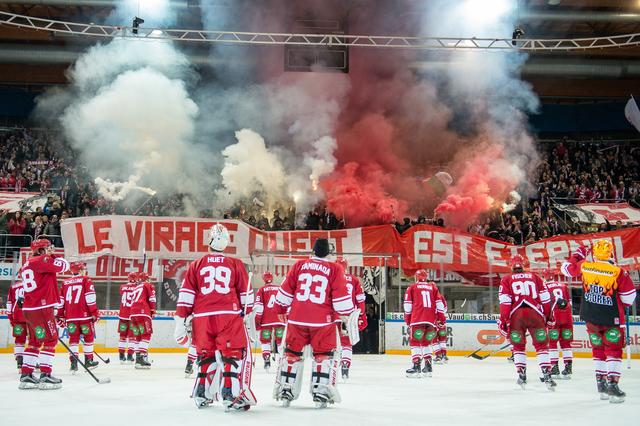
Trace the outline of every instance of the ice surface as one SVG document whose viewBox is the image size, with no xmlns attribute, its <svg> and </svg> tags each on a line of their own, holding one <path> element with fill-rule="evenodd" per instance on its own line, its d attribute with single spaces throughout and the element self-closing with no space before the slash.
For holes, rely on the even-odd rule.
<svg viewBox="0 0 640 426">
<path fill-rule="evenodd" d="M 112 364 L 94 370 L 98 377 L 111 376 L 111 384 L 96 384 L 86 373 L 80 372 L 73 377 L 68 371 L 68 357 L 58 353 L 53 372 L 64 381 L 62 389 L 53 391 L 19 391 L 13 356 L 0 354 L 0 424 L 6 426 L 27 423 L 49 425 L 88 424 L 94 426 L 139 425 L 298 425 L 302 426 L 373 425 L 475 425 L 600 425 L 614 424 L 622 426 L 636 424 L 640 410 L 640 361 L 634 359 L 631 370 L 624 369 L 620 387 L 628 394 L 625 404 L 613 404 L 599 400 L 595 388 L 591 359 L 575 359 L 573 380 L 559 382 L 556 393 L 550 393 L 537 379 L 537 367 L 529 357 L 529 386 L 524 392 L 515 383 L 515 368 L 503 358 L 491 358 L 481 361 L 452 356 L 448 365 L 435 365 L 433 378 L 409 379 L 404 376 L 404 370 L 409 367 L 409 356 L 355 355 L 349 382 L 338 385 L 344 402 L 321 411 L 315 409 L 308 391 L 309 367 L 305 368 L 305 382 L 301 396 L 290 408 L 284 409 L 271 399 L 274 373 L 268 374 L 262 369 L 262 359 L 257 359 L 253 379 L 253 388 L 259 404 L 244 413 L 225 413 L 218 404 L 199 411 L 189 397 L 194 379 L 185 379 L 183 373 L 186 354 L 150 354 L 154 361 L 151 370 L 136 370 L 131 366 L 118 365 L 117 354 L 109 354 Z"/>
</svg>

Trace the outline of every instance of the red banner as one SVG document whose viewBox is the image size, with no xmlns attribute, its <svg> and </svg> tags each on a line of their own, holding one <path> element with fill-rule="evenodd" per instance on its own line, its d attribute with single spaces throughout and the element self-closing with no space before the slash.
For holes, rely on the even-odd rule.
<svg viewBox="0 0 640 426">
<path fill-rule="evenodd" d="M 571 252 L 581 245 L 591 245 L 593 240 L 605 238 L 613 242 L 617 264 L 633 269 L 640 269 L 640 227 L 604 233 L 553 237 L 525 246 L 513 246 L 500 241 L 449 229 L 426 225 L 414 226 L 401 235 L 390 225 L 329 231 L 289 231 L 267 232 L 258 230 L 240 221 L 158 217 L 116 216 L 96 216 L 65 220 L 61 226 L 66 256 L 71 259 L 88 258 L 109 254 L 124 258 L 142 258 L 145 254 L 150 258 L 194 260 L 207 252 L 207 232 L 214 223 L 222 223 L 230 230 L 231 242 L 226 252 L 230 255 L 258 265 L 270 262 L 280 265 L 290 264 L 299 252 L 301 256 L 308 254 L 317 238 L 328 238 L 335 248 L 336 253 L 344 253 L 352 266 L 397 266 L 399 260 L 405 272 L 419 268 L 474 272 L 502 272 L 507 270 L 507 263 L 512 254 L 519 253 L 528 259 L 532 269 L 558 268 Z"/>
</svg>

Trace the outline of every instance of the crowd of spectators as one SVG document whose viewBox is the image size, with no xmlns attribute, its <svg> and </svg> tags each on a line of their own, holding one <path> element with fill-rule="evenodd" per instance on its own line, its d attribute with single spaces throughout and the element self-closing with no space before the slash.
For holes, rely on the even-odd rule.
<svg viewBox="0 0 640 426">
<path fill-rule="evenodd" d="M 73 152 L 56 133 L 23 129 L 16 129 L 9 131 L 0 131 L 0 191 L 8 191 L 41 193 L 47 201 L 33 212 L 14 212 L 0 211 L 0 234 L 16 245 L 23 245 L 43 235 L 49 236 L 56 245 L 61 245 L 60 224 L 69 217 L 110 214 L 121 214 L 155 216 L 175 215 L 184 210 L 183 197 L 178 194 L 167 198 L 151 197 L 142 199 L 134 204 L 116 203 L 101 197 L 87 169 L 80 164 Z M 556 143 L 542 143 L 540 147 L 541 156 L 537 178 L 537 191 L 525 198 L 510 212 L 493 211 L 468 227 L 470 232 L 516 244 L 526 244 L 558 234 L 587 232 L 595 230 L 565 220 L 553 211 L 552 203 L 620 202 L 626 201 L 640 208 L 640 149 L 632 146 L 570 141 L 566 139 Z M 278 206 L 269 217 L 263 204 L 255 200 L 249 206 L 236 206 L 225 214 L 226 218 L 239 219 L 262 230 L 328 230 L 345 228 L 344 220 L 321 206 L 301 215 L 291 206 Z M 393 223 L 400 234 L 418 223 L 446 226 L 442 218 L 425 214 L 413 219 L 407 217 Z M 623 227 L 622 223 L 601 225 L 600 230 Z M 207 217 L 211 212 L 202 212 L 200 216 Z"/>
</svg>

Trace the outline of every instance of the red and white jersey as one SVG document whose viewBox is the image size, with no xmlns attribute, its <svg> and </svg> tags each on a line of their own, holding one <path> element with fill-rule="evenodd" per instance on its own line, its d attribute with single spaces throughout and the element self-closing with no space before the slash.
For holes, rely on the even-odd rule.
<svg viewBox="0 0 640 426">
<path fill-rule="evenodd" d="M 248 282 L 248 275 L 244 265 L 241 260 L 225 256 L 224 254 L 215 252 L 206 255 L 190 264 L 184 278 L 179 294 L 176 315 L 185 318 L 192 314 L 197 317 L 225 314 L 240 314 L 246 304 L 248 313 L 253 306 L 254 293 Z"/>
<path fill-rule="evenodd" d="M 283 326 L 284 322 L 278 318 L 279 309 L 276 305 L 276 299 L 279 289 L 279 285 L 267 284 L 258 290 L 256 295 L 254 308 L 256 312 L 256 326 L 261 327 L 277 326 L 279 325 Z"/>
<path fill-rule="evenodd" d="M 24 299 L 24 291 L 23 287 L 22 282 L 16 281 L 10 287 L 7 299 L 7 309 L 10 320 L 17 323 L 22 323 L 26 322 L 22 312 L 22 309 L 18 302 L 19 299 Z"/>
<path fill-rule="evenodd" d="M 443 321 L 443 326 L 446 322 L 446 315 L 448 311 L 448 306 L 445 298 L 443 294 L 441 293 L 439 293 L 439 299 L 442 303 L 443 304 L 443 308 L 445 319 L 445 321 Z"/>
<path fill-rule="evenodd" d="M 61 273 L 66 272 L 69 268 L 69 264 L 64 258 L 47 255 L 42 255 L 29 258 L 22 267 L 20 273 L 24 291 L 24 300 L 23 311 L 36 310 L 53 307 L 59 303 L 59 295 L 57 281 L 57 273 Z"/>
<path fill-rule="evenodd" d="M 132 303 L 130 311 L 130 317 L 137 316 L 142 316 L 151 318 L 151 314 L 156 310 L 156 305 L 155 288 L 150 282 L 146 281 L 145 282 L 141 282 L 131 289 L 131 299 Z"/>
<path fill-rule="evenodd" d="M 354 306 L 359 309 L 362 314 L 364 311 L 364 306 L 366 297 L 360 282 L 358 278 L 351 274 L 345 274 L 346 285 L 348 292 L 352 299 Z"/>
<path fill-rule="evenodd" d="M 499 290 L 500 316 L 502 321 L 508 321 L 512 314 L 523 305 L 527 305 L 533 309 L 546 320 L 550 316 L 551 297 L 547 288 L 542 279 L 536 274 L 529 272 L 519 272 L 506 275 L 502 278 Z"/>
<path fill-rule="evenodd" d="M 437 287 L 434 282 L 418 282 L 410 285 L 405 292 L 404 302 L 405 322 L 411 326 L 421 324 L 428 324 L 435 327 L 437 323 L 445 321 L 445 309 L 441 299 L 441 296 Z"/>
<path fill-rule="evenodd" d="M 122 320 L 130 320 L 131 307 L 133 303 L 133 291 L 137 285 L 133 282 L 128 282 L 120 285 L 120 302 L 118 318 Z"/>
<path fill-rule="evenodd" d="M 276 303 L 283 307 L 290 307 L 288 318 L 289 322 L 296 325 L 312 327 L 321 327 L 332 323 L 335 315 L 349 315 L 355 308 L 346 286 L 346 280 L 341 266 L 321 258 L 312 257 L 308 259 L 296 262 L 290 270 L 280 288 L 276 298 Z"/>
<path fill-rule="evenodd" d="M 89 277 L 79 275 L 65 280 L 62 285 L 61 290 L 60 304 L 58 314 L 67 320 L 90 320 L 94 317 L 98 318 L 98 311 L 96 303 L 96 295 L 93 283 Z"/>
<path fill-rule="evenodd" d="M 556 281 L 546 281 L 546 285 L 552 297 L 551 308 L 553 312 L 555 322 L 564 324 L 567 323 L 572 322 L 572 307 L 571 298 L 568 287 L 566 284 Z M 567 305 L 564 309 L 560 309 L 557 305 L 558 299 L 563 299 L 567 301 Z"/>
</svg>

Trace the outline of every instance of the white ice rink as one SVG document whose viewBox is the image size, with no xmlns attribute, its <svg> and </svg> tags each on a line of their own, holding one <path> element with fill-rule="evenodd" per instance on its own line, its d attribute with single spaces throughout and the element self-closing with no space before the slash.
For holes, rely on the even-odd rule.
<svg viewBox="0 0 640 426">
<path fill-rule="evenodd" d="M 339 384 L 344 403 L 323 410 L 315 409 L 308 393 L 308 376 L 301 397 L 286 410 L 270 398 L 275 374 L 266 374 L 258 358 L 253 378 L 253 388 L 259 404 L 246 413 L 225 413 L 220 405 L 198 410 L 189 397 L 193 379 L 184 379 L 183 370 L 187 355 L 175 354 L 151 354 L 154 361 L 151 370 L 136 370 L 131 366 L 118 365 L 117 354 L 109 354 L 112 364 L 94 370 L 98 377 L 111 377 L 111 384 L 97 385 L 85 372 L 73 376 L 67 371 L 69 359 L 63 354 L 57 354 L 53 373 L 64 381 L 62 389 L 54 391 L 20 391 L 13 356 L 2 354 L 0 358 L 0 425 L 11 426 L 20 424 L 73 425 L 176 425 L 298 425 L 302 426 L 367 425 L 512 425 L 627 425 L 638 424 L 640 409 L 640 361 L 634 359 L 631 370 L 624 370 L 620 388 L 627 392 L 627 401 L 620 405 L 598 400 L 590 359 L 576 359 L 574 366 L 574 378 L 569 381 L 559 381 L 556 393 L 550 393 L 537 379 L 537 369 L 529 357 L 529 386 L 525 392 L 516 387 L 514 367 L 503 358 L 476 360 L 452 356 L 448 365 L 434 367 L 434 377 L 426 379 L 407 379 L 403 371 L 409 367 L 409 356 L 355 355 L 349 383 Z M 305 376 L 310 374 L 307 366 Z"/>
</svg>

